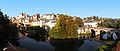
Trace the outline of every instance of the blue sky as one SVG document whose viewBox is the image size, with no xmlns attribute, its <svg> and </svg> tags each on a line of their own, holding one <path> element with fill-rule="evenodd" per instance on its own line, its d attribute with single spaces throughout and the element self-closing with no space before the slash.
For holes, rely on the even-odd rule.
<svg viewBox="0 0 120 51">
<path fill-rule="evenodd" d="M 103 17 L 116 18 L 120 18 L 120 0 L 0 0 L 0 6 L 1 10 L 9 16 L 15 16 L 19 15 L 20 12 L 24 12 L 30 15 L 32 15 L 38 13 L 42 14 L 49 13 L 56 13 L 54 14 L 60 13 L 74 16 L 78 16 L 83 18 L 89 16 L 96 16 Z"/>
</svg>

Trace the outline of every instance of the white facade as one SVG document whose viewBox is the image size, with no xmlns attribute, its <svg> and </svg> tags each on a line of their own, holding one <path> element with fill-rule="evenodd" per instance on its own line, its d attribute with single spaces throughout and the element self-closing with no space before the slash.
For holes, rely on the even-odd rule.
<svg viewBox="0 0 120 51">
<path fill-rule="evenodd" d="M 34 22 L 33 23 L 32 21 L 31 26 L 40 26 L 42 24 L 38 21 Z"/>
<path fill-rule="evenodd" d="M 55 14 L 45 14 L 44 13 L 43 18 L 51 20 L 49 19 L 55 19 L 56 15 L 55 17 Z"/>
<path fill-rule="evenodd" d="M 51 28 L 50 29 L 55 26 L 56 22 L 55 24 L 55 20 L 52 20 L 47 23 L 45 24 L 47 25 Z"/>
<path fill-rule="evenodd" d="M 84 22 L 84 26 L 89 27 L 97 27 L 97 23 L 99 22 L 93 21 L 91 22 Z"/>
<path fill-rule="evenodd" d="M 56 23 L 55 24 L 56 19 L 56 15 L 54 14 L 44 14 L 42 17 L 40 14 L 36 14 L 32 16 L 30 16 L 24 13 L 21 13 L 19 16 L 11 18 L 11 19 L 13 23 L 17 23 L 19 26 L 19 23 L 23 23 L 26 27 L 26 25 L 34 26 L 38 26 L 43 27 L 41 26 L 46 25 L 50 27 L 50 28 L 54 27 Z"/>
</svg>

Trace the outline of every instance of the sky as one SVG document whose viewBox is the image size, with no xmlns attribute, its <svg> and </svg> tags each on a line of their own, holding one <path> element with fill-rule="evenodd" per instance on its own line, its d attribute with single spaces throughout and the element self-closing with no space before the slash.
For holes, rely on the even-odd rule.
<svg viewBox="0 0 120 51">
<path fill-rule="evenodd" d="M 19 14 L 19 13 L 23 12 L 28 14 L 31 15 L 38 13 L 43 14 L 55 13 L 56 14 L 65 14 L 73 16 L 78 16 L 82 18 L 90 16 L 97 16 L 101 17 L 116 18 L 120 18 L 120 0 L 0 0 L 0 7 L 1 11 L 9 16 L 18 16 Z"/>
</svg>

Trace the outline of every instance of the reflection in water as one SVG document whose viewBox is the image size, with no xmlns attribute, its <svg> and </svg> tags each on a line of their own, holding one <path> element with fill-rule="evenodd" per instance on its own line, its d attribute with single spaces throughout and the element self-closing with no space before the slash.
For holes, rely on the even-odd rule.
<svg viewBox="0 0 120 51">
<path fill-rule="evenodd" d="M 73 46 L 75 45 L 71 46 L 66 45 L 62 45 L 60 46 L 55 46 L 55 51 L 77 51 L 76 47 Z"/>
<path fill-rule="evenodd" d="M 62 44 L 59 44 L 55 46 L 54 44 L 54 47 L 52 43 L 52 45 L 48 42 L 37 41 L 31 38 L 27 37 L 27 38 L 20 39 L 19 42 L 21 47 L 29 49 L 31 51 L 97 51 L 98 46 L 103 45 L 99 42 L 94 40 L 90 40 L 88 39 L 84 40 L 84 44 L 81 46 L 76 46 L 72 44 L 71 45 L 69 44 L 70 45 L 66 44 L 67 43 L 60 45 Z"/>
<path fill-rule="evenodd" d="M 46 41 L 47 35 L 48 35 L 48 31 L 43 27 L 35 26 L 31 26 L 33 27 L 27 27 L 26 33 L 27 31 L 28 35 L 27 36 L 32 38 L 38 41 Z"/>
<path fill-rule="evenodd" d="M 55 48 L 55 51 L 77 51 L 77 44 L 78 46 L 77 41 L 79 39 L 51 39 L 50 42 Z"/>
<path fill-rule="evenodd" d="M 99 42 L 94 40 L 86 39 L 88 40 L 84 40 L 84 44 L 79 48 L 78 47 L 79 51 L 98 51 L 97 48 L 103 44 Z"/>
<path fill-rule="evenodd" d="M 50 44 L 46 42 L 38 41 L 35 40 L 31 38 L 27 37 L 27 38 L 20 39 L 19 42 L 21 47 L 26 48 L 31 50 L 29 51 L 54 51 L 54 47 Z"/>
<path fill-rule="evenodd" d="M 37 41 L 41 41 L 45 42 L 47 39 L 45 35 L 41 35 L 37 34 L 33 36 L 27 36 Z"/>
</svg>

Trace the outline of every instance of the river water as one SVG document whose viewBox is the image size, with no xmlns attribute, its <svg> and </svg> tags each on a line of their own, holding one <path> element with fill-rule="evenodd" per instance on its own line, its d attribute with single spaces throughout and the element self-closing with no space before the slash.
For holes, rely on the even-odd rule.
<svg viewBox="0 0 120 51">
<path fill-rule="evenodd" d="M 31 38 L 27 37 L 25 38 L 23 38 L 19 40 L 20 45 L 19 43 L 19 45 L 24 48 L 29 49 L 31 51 L 55 51 L 55 47 L 53 46 L 48 42 L 37 41 Z M 101 42 L 90 39 L 86 39 L 85 41 L 84 39 L 84 44 L 76 49 L 78 50 L 76 51 L 97 51 L 97 48 L 101 45 L 103 44 Z"/>
</svg>

